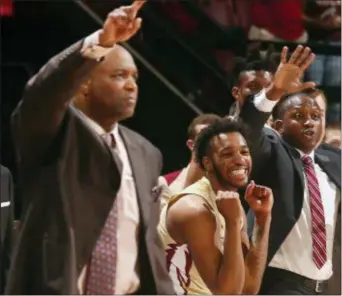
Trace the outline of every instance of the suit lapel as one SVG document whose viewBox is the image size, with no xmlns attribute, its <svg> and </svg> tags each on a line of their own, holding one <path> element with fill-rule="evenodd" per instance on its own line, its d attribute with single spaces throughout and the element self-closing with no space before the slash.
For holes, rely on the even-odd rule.
<svg viewBox="0 0 342 296">
<path fill-rule="evenodd" d="M 146 172 L 144 169 L 146 166 L 145 160 L 144 162 L 145 156 L 143 150 L 132 138 L 128 136 L 127 132 L 119 126 L 119 131 L 125 145 L 130 162 L 131 168 L 135 183 L 140 213 L 140 216 L 143 218 L 144 226 L 147 227 L 149 219 L 150 210 L 150 206 L 148 202 L 148 194 L 150 194 L 149 190 L 147 187 Z"/>
<path fill-rule="evenodd" d="M 336 186 L 340 189 L 341 189 L 341 184 L 340 173 L 335 171 L 336 170 L 333 162 L 326 156 L 318 152 L 316 152 L 315 155 L 315 160 L 323 170 L 329 177 Z"/>
<path fill-rule="evenodd" d="M 303 166 L 299 152 L 295 149 L 293 148 L 282 139 L 284 146 L 288 151 L 289 155 L 293 156 L 291 157 L 290 157 L 292 161 L 294 169 L 295 169 L 295 174 L 297 175 L 299 182 L 297 185 L 295 184 L 296 187 L 295 192 L 301 193 L 297 196 L 294 196 L 293 203 L 294 201 L 294 217 L 296 222 L 299 217 L 303 206 L 303 195 L 305 183 L 304 178 L 304 170 Z"/>
</svg>

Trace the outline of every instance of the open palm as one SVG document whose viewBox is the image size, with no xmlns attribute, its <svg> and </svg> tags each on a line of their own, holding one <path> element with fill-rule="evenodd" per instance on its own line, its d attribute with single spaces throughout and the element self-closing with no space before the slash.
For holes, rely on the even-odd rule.
<svg viewBox="0 0 342 296">
<path fill-rule="evenodd" d="M 298 92 L 315 87 L 315 82 L 308 82 L 302 83 L 302 78 L 304 73 L 313 62 L 316 56 L 312 53 L 310 48 L 299 45 L 296 49 L 292 54 L 287 62 L 288 47 L 283 47 L 281 54 L 281 61 L 275 74 L 273 80 L 273 84 L 276 89 L 281 91 L 285 93 L 293 93 Z"/>
</svg>

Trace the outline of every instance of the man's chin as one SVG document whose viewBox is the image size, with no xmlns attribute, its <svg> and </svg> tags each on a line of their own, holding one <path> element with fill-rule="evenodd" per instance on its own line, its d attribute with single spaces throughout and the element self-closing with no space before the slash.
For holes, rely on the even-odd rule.
<svg viewBox="0 0 342 296">
<path fill-rule="evenodd" d="M 118 119 L 119 117 L 118 121 L 126 120 L 129 119 L 134 116 L 135 112 L 135 109 L 131 109 L 133 110 L 128 110 L 119 114 Z"/>
<path fill-rule="evenodd" d="M 233 181 L 229 180 L 225 182 L 225 187 L 231 190 L 232 188 L 235 189 L 239 190 L 240 189 L 244 189 L 247 185 L 248 184 L 247 181 Z"/>
</svg>

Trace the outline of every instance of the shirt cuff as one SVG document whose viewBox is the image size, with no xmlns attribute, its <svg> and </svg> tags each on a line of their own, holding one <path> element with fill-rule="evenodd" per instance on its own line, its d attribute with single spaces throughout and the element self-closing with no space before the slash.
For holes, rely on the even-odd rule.
<svg viewBox="0 0 342 296">
<path fill-rule="evenodd" d="M 112 47 L 103 47 L 99 45 L 99 37 L 100 31 L 96 31 L 84 39 L 83 44 L 81 50 L 81 54 L 85 57 L 91 59 L 93 59 L 98 61 L 102 61 L 107 54 L 115 47 L 115 43 Z"/>
<path fill-rule="evenodd" d="M 277 103 L 277 101 L 272 101 L 266 98 L 266 89 L 263 89 L 263 90 L 254 96 L 254 104 L 257 109 L 262 112 L 268 113 L 272 112 L 272 111 L 274 107 Z"/>
</svg>

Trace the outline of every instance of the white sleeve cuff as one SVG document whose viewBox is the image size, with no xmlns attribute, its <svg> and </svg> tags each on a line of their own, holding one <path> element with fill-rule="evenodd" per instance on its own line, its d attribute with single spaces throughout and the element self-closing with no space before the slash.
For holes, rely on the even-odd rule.
<svg viewBox="0 0 342 296">
<path fill-rule="evenodd" d="M 97 31 L 93 33 L 85 38 L 82 47 L 82 51 L 86 49 L 87 47 L 91 47 L 99 44 L 99 35 L 100 31 Z"/>
<path fill-rule="evenodd" d="M 115 46 L 115 44 L 111 47 L 103 47 L 99 45 L 99 40 L 100 30 L 99 30 L 86 37 L 83 42 L 81 53 L 84 57 L 91 59 L 97 60 L 98 61 L 102 61 L 109 52 L 112 51 Z"/>
<path fill-rule="evenodd" d="M 254 104 L 255 106 L 259 111 L 267 113 L 272 112 L 272 111 L 274 107 L 277 103 L 277 101 L 272 101 L 266 98 L 266 89 L 264 89 L 256 95 L 254 97 Z"/>
</svg>

